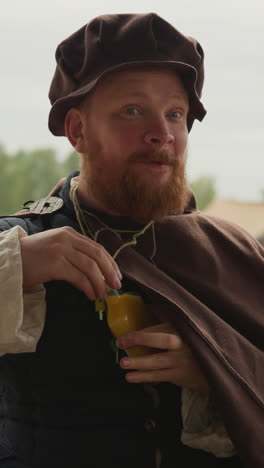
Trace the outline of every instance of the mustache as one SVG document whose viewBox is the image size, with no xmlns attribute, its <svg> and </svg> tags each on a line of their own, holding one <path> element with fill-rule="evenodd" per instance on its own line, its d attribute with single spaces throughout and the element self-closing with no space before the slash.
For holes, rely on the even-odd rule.
<svg viewBox="0 0 264 468">
<path fill-rule="evenodd" d="M 163 151 L 147 152 L 139 152 L 131 154 L 128 160 L 130 162 L 150 162 L 148 161 L 158 162 L 175 166 L 177 162 L 176 158 L 166 151 L 162 150 Z"/>
</svg>

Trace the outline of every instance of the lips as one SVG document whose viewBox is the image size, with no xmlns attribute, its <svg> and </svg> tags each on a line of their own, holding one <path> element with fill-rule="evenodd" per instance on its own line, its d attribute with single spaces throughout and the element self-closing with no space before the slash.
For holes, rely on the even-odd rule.
<svg viewBox="0 0 264 468">
<path fill-rule="evenodd" d="M 145 161 L 138 161 L 138 162 L 143 164 L 156 166 L 158 167 L 167 166 L 171 166 L 171 163 L 165 162 L 163 161 L 147 160 Z"/>
<path fill-rule="evenodd" d="M 167 162 L 159 161 L 146 161 L 147 164 L 149 162 L 150 164 L 163 165 L 171 165 Z"/>
<path fill-rule="evenodd" d="M 167 151 L 150 151 L 148 152 L 143 152 L 135 153 L 131 154 L 130 159 L 129 157 L 129 162 L 134 163 L 142 163 L 148 165 L 148 164 L 152 165 L 161 166 L 174 166 L 176 162 L 176 157 Z"/>
</svg>

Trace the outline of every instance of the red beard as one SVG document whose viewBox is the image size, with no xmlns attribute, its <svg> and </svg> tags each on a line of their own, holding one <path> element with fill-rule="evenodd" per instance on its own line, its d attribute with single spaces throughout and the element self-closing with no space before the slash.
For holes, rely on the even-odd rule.
<svg viewBox="0 0 264 468">
<path fill-rule="evenodd" d="M 118 172 L 111 172 L 96 161 L 96 156 L 91 163 L 83 162 L 83 169 L 87 183 L 87 189 L 94 199 L 104 206 L 106 212 L 113 212 L 123 216 L 128 216 L 137 221 L 142 222 L 147 222 L 151 220 L 157 221 L 184 208 L 187 196 L 187 187 L 185 175 L 185 165 L 182 157 L 176 159 L 171 157 L 166 151 L 149 153 L 134 153 L 129 158 L 125 170 L 123 169 Z M 171 175 L 167 183 L 160 186 L 151 185 L 143 180 L 133 169 L 133 163 L 138 162 L 150 161 L 151 160 L 166 163 L 172 165 L 172 170 Z"/>
</svg>

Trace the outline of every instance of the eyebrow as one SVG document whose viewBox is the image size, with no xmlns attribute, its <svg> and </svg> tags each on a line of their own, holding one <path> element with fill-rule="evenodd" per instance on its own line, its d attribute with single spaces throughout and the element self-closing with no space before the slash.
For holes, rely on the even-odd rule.
<svg viewBox="0 0 264 468">
<path fill-rule="evenodd" d="M 134 91 L 128 92 L 130 91 L 125 90 L 125 96 L 121 89 L 121 91 L 119 92 L 117 92 L 116 96 L 120 98 L 125 97 L 129 98 L 132 97 L 143 97 L 143 98 L 147 97 L 146 93 L 139 91 Z M 183 102 L 184 103 L 188 102 L 188 96 L 187 98 L 183 95 L 178 93 L 174 93 L 174 94 L 168 96 L 168 99 L 176 99 Z"/>
</svg>

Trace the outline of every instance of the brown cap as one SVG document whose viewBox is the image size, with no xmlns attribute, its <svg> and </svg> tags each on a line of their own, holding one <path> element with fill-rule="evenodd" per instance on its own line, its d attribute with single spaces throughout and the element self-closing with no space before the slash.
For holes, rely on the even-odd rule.
<svg viewBox="0 0 264 468">
<path fill-rule="evenodd" d="M 49 96 L 52 106 L 49 116 L 49 129 L 55 135 L 65 135 L 64 126 L 64 120 L 67 113 L 70 108 L 78 105 L 86 95 L 106 73 L 125 67 L 145 64 L 154 65 L 164 65 L 173 69 L 179 74 L 188 93 L 190 110 L 188 117 L 188 129 L 191 129 L 194 119 L 202 120 L 206 112 L 200 100 L 204 78 L 203 51 L 199 43 L 194 39 L 183 35 L 165 20 L 153 13 L 146 14 L 123 14 L 105 15 L 97 17 L 62 42 L 56 50 L 57 67 L 50 87 Z"/>
</svg>

